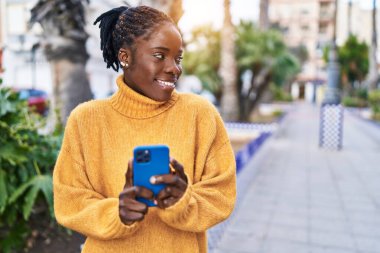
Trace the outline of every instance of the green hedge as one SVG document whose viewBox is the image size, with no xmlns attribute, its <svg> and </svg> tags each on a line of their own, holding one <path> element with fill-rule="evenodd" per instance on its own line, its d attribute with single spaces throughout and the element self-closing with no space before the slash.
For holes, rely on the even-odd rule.
<svg viewBox="0 0 380 253">
<path fill-rule="evenodd" d="M 292 99 L 291 94 L 288 93 L 284 91 L 282 87 L 279 87 L 272 83 L 271 82 L 270 91 L 272 92 L 273 98 L 274 101 L 283 102 L 292 102 Z"/>
<path fill-rule="evenodd" d="M 347 107 L 357 107 L 361 108 L 369 106 L 367 100 L 357 97 L 344 97 L 342 100 L 342 104 Z"/>
<path fill-rule="evenodd" d="M 379 121 L 380 121 L 380 90 L 377 90 L 369 92 L 368 97 L 369 103 L 371 107 L 373 114 L 373 119 Z"/>
<path fill-rule="evenodd" d="M 5 253 L 17 251 L 23 247 L 31 229 L 28 222 L 37 206 L 39 210 L 45 210 L 46 218 L 50 219 L 54 217 L 52 191 L 52 171 L 60 146 L 62 138 L 61 130 L 51 135 L 43 135 L 38 132 L 38 128 L 44 127 L 44 120 L 40 116 L 29 111 L 26 101 L 20 100 L 17 94 L 11 90 L 0 85 L 0 251 Z"/>
</svg>

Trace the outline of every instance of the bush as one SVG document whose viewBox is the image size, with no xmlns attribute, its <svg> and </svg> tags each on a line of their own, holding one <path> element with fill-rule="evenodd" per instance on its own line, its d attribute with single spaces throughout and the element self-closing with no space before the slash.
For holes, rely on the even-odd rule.
<svg viewBox="0 0 380 253">
<path fill-rule="evenodd" d="M 287 102 L 291 102 L 292 100 L 292 98 L 290 94 L 286 92 L 280 87 L 277 86 L 273 84 L 271 84 L 270 89 L 272 93 L 273 97 L 274 100 L 276 101 Z"/>
<path fill-rule="evenodd" d="M 368 96 L 368 100 L 372 110 L 373 114 L 373 119 L 378 120 L 380 121 L 380 90 L 377 90 L 369 92 Z"/>
<path fill-rule="evenodd" d="M 38 128 L 43 126 L 43 121 L 40 116 L 29 111 L 26 101 L 20 100 L 17 94 L 9 89 L 0 86 L 0 252 L 9 253 L 24 247 L 25 238 L 29 235 L 31 229 L 27 223 L 32 213 L 36 212 L 37 208 L 46 214 L 47 219 L 54 217 L 53 209 L 52 188 L 52 170 L 59 150 L 62 137 L 62 133 L 56 133 L 52 135 L 42 135 L 38 133 Z"/>
<path fill-rule="evenodd" d="M 364 88 L 359 88 L 357 89 L 356 89 L 354 93 L 356 94 L 354 95 L 360 99 L 364 100 L 368 100 L 368 90 Z"/>
<path fill-rule="evenodd" d="M 342 100 L 342 104 L 347 107 L 357 107 L 361 108 L 369 106 L 366 100 L 359 97 L 344 97 Z"/>
<path fill-rule="evenodd" d="M 282 110 L 276 110 L 272 112 L 272 116 L 277 118 L 281 117 L 284 113 Z"/>
</svg>

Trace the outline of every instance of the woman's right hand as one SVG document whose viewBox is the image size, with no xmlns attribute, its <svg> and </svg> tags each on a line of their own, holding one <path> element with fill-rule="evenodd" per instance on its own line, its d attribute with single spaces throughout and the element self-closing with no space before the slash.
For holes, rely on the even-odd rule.
<svg viewBox="0 0 380 253">
<path fill-rule="evenodd" d="M 140 221 L 144 219 L 145 215 L 148 211 L 148 206 L 144 203 L 137 201 L 135 197 L 140 197 L 148 199 L 153 199 L 153 192 L 144 187 L 133 186 L 132 163 L 133 160 L 130 160 L 128 164 L 128 169 L 126 173 L 126 182 L 123 190 L 119 196 L 119 216 L 122 222 L 126 225 L 130 225 L 136 221 Z"/>
</svg>

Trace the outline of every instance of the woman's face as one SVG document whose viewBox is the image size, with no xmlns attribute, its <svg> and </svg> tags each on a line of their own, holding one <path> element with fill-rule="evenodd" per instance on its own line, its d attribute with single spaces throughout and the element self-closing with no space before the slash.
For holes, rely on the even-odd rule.
<svg viewBox="0 0 380 253">
<path fill-rule="evenodd" d="M 129 64 L 128 68 L 124 69 L 124 81 L 135 91 L 145 96 L 157 101 L 165 101 L 169 100 L 174 89 L 177 81 L 182 72 L 181 62 L 183 53 L 182 42 L 182 38 L 176 27 L 170 23 L 164 23 L 159 26 L 150 34 L 149 39 L 144 39 L 141 37 L 136 40 L 134 45 L 135 49 L 133 53 L 129 50 L 121 49 L 119 53 L 119 59 Z"/>
</svg>

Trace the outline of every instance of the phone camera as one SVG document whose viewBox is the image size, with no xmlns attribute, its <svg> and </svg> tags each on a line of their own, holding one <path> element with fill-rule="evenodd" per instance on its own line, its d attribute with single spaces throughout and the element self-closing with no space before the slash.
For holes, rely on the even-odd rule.
<svg viewBox="0 0 380 253">
<path fill-rule="evenodd" d="M 148 150 L 138 150 L 136 153 L 136 161 L 139 163 L 145 163 L 150 162 L 151 158 L 150 151 Z"/>
</svg>

